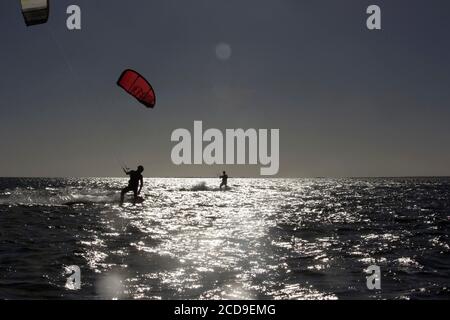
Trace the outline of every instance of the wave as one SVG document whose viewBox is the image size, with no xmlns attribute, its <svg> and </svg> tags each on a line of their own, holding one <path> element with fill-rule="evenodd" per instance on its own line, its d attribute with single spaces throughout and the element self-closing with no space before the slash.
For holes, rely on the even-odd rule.
<svg viewBox="0 0 450 320">
<path fill-rule="evenodd" d="M 6 190 L 0 194 L 0 204 L 5 205 L 16 205 L 35 206 L 33 205 L 49 206 L 87 204 L 105 204 L 119 201 L 120 195 L 115 191 L 111 191 L 95 189 L 90 188 L 81 190 L 77 188 L 47 188 L 38 190 L 30 188 L 18 188 L 11 190 Z"/>
<path fill-rule="evenodd" d="M 189 188 L 180 188 L 179 191 L 190 191 L 194 192 L 205 191 L 216 191 L 231 190 L 231 187 L 227 186 L 227 187 L 221 190 L 219 187 L 208 187 L 205 181 L 202 181 Z"/>
</svg>

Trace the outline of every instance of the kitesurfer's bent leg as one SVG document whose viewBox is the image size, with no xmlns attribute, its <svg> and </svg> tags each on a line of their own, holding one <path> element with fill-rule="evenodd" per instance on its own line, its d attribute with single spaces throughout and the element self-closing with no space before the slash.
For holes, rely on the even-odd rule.
<svg viewBox="0 0 450 320">
<path fill-rule="evenodd" d="M 132 190 L 134 194 L 134 203 L 135 205 L 138 199 L 138 187 L 134 188 Z"/>
<path fill-rule="evenodd" d="M 124 201 L 124 197 L 127 192 L 128 194 L 128 192 L 133 190 L 134 191 L 133 189 L 128 186 L 128 187 L 123 188 L 121 192 L 121 197 L 120 202 L 122 205 Z"/>
</svg>

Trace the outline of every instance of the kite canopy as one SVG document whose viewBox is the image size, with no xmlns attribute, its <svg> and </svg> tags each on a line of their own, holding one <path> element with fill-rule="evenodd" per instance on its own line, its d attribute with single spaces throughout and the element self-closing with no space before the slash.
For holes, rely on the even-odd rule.
<svg viewBox="0 0 450 320">
<path fill-rule="evenodd" d="M 49 4 L 48 0 L 21 0 L 22 13 L 24 17 L 26 25 L 29 26 L 46 23 L 48 19 L 49 15 Z"/>
<path fill-rule="evenodd" d="M 117 84 L 122 88 L 128 93 L 137 99 L 140 103 L 144 104 L 148 108 L 154 108 L 156 101 L 156 96 L 154 91 L 152 87 L 148 81 L 138 73 L 135 71 L 128 69 L 123 72 L 118 81 Z"/>
</svg>

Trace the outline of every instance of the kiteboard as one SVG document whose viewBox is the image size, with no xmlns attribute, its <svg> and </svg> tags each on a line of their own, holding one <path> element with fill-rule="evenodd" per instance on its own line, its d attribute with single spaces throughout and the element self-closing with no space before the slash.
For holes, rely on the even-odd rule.
<svg viewBox="0 0 450 320">
<path fill-rule="evenodd" d="M 125 203 L 138 204 L 140 204 L 144 202 L 145 200 L 146 199 L 140 196 L 139 195 L 136 199 L 136 200 L 132 197 L 126 198 L 126 199 Z"/>
<path fill-rule="evenodd" d="M 135 202 L 135 203 L 139 204 L 144 202 L 145 200 L 146 199 L 140 196 L 138 196 Z M 133 200 L 130 201 L 133 202 Z"/>
</svg>

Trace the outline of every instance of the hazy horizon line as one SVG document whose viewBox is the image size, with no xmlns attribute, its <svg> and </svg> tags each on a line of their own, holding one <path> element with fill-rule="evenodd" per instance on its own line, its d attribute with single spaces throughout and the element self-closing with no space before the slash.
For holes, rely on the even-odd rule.
<svg viewBox="0 0 450 320">
<path fill-rule="evenodd" d="M 269 180 L 276 179 L 369 179 L 392 178 L 450 178 L 450 175 L 435 175 L 431 176 L 427 175 L 401 175 L 397 176 L 316 176 L 290 177 L 286 176 L 270 177 L 254 176 L 256 177 L 240 176 L 229 176 L 229 179 L 265 179 Z M 46 176 L 0 176 L 0 179 L 87 179 L 91 178 L 120 179 L 127 179 L 127 177 L 121 176 Z M 143 179 L 215 179 L 220 177 L 208 176 L 179 176 L 175 177 L 167 176 L 148 176 Z"/>
</svg>

